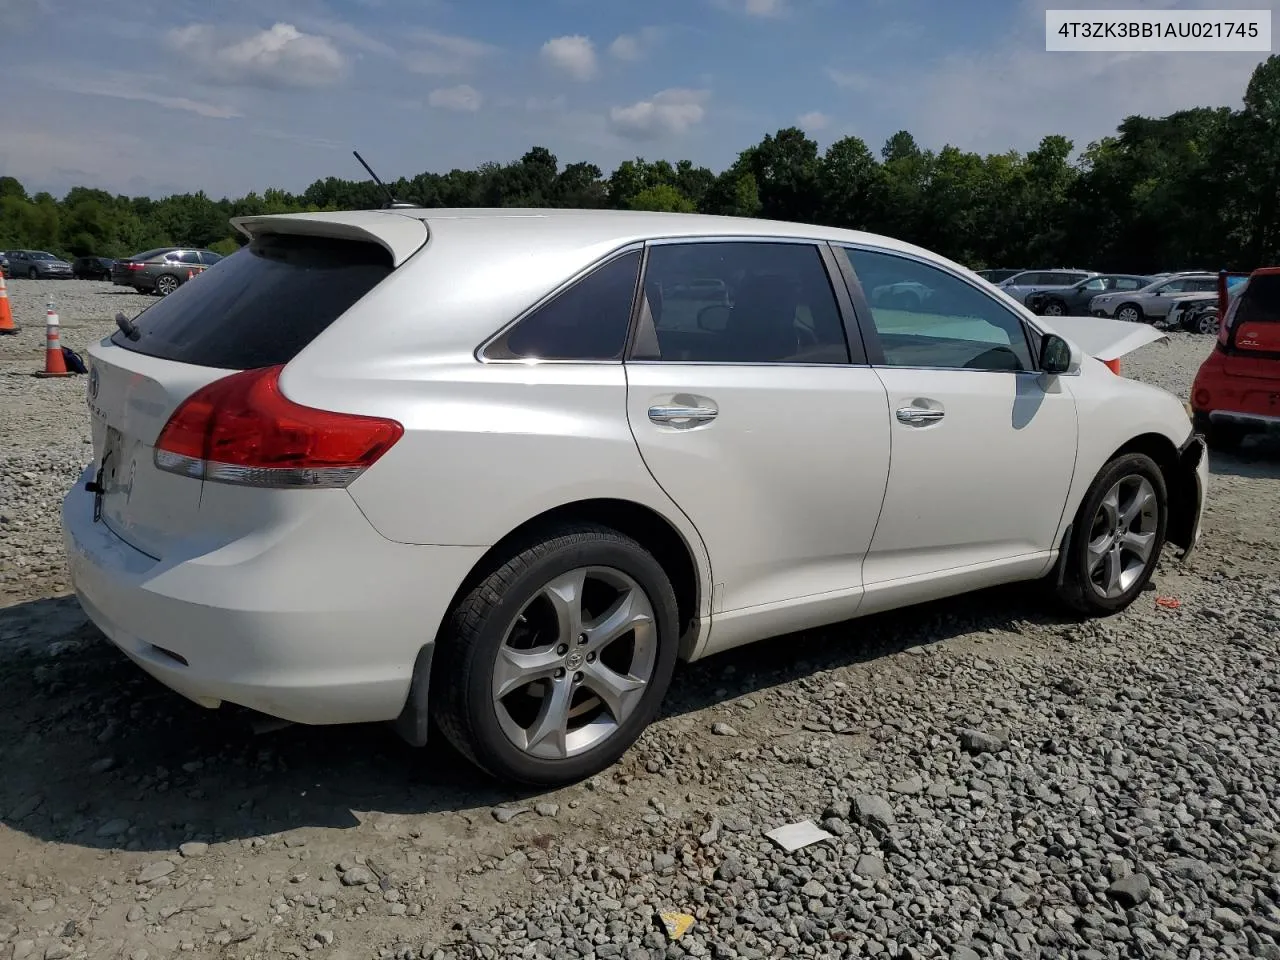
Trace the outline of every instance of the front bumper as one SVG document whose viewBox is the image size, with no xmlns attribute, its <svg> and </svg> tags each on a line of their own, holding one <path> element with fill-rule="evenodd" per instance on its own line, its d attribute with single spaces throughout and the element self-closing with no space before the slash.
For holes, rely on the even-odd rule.
<svg viewBox="0 0 1280 960">
<path fill-rule="evenodd" d="M 83 489 L 95 472 L 91 466 L 63 500 L 62 536 L 74 589 L 86 614 L 121 651 L 157 680 L 196 703 L 213 709 L 226 702 L 304 725 L 391 721 L 403 712 L 420 654 L 434 644 L 436 632 L 458 585 L 483 553 L 483 548 L 420 546 L 391 543 L 375 531 L 346 492 L 328 499 L 325 509 L 290 519 L 283 529 L 264 530 L 223 545 L 178 551 L 161 562 L 136 550 L 92 516 L 93 497 Z"/>
</svg>

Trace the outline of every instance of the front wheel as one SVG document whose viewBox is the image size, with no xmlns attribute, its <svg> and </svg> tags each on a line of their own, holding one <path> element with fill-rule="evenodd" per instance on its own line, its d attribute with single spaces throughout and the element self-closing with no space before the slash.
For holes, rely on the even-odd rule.
<svg viewBox="0 0 1280 960">
<path fill-rule="evenodd" d="M 1122 321 L 1135 323 L 1143 321 L 1143 313 L 1140 307 L 1135 304 L 1124 304 L 1116 311 L 1115 318 Z"/>
<path fill-rule="evenodd" d="M 35 280 L 39 278 L 39 274 L 36 268 L 33 267 L 28 270 L 28 279 Z"/>
<path fill-rule="evenodd" d="M 1159 466 L 1146 454 L 1134 453 L 1118 457 L 1106 465 L 1091 485 L 1075 517 L 1059 598 L 1079 612 L 1094 616 L 1114 614 L 1125 609 L 1138 597 L 1154 572 L 1165 540 L 1167 517 L 1167 489 Z"/>
<path fill-rule="evenodd" d="M 1053 317 L 1065 316 L 1066 312 L 1066 308 L 1064 302 L 1057 300 L 1051 300 L 1045 304 L 1043 311 L 1043 315 Z"/>
<path fill-rule="evenodd" d="M 678 640 L 678 611 L 673 589 L 661 566 L 641 544 L 613 530 L 593 525 L 564 527 L 513 553 L 468 592 L 452 613 L 440 637 L 432 669 L 431 710 L 442 732 L 461 753 L 495 777 L 545 787 L 586 779 L 613 763 L 632 745 L 657 712 L 674 670 Z"/>
</svg>

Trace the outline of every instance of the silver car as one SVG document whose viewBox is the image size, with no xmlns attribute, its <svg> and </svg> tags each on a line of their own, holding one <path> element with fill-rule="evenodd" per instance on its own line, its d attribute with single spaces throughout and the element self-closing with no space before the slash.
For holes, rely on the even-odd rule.
<svg viewBox="0 0 1280 960">
<path fill-rule="evenodd" d="M 33 279 L 69 279 L 74 275 L 71 264 L 45 251 L 29 250 L 9 250 L 6 255 L 9 264 L 5 275 Z"/>
<path fill-rule="evenodd" d="M 1075 269 L 1054 269 L 1050 270 L 1031 270 L 1023 271 L 999 283 L 999 288 L 1019 302 L 1024 304 L 1029 293 L 1049 290 L 1066 289 L 1081 281 L 1097 275 L 1094 271 Z"/>
<path fill-rule="evenodd" d="M 1109 317 L 1128 322 L 1149 322 L 1166 317 L 1179 295 L 1193 293 L 1212 292 L 1217 290 L 1217 275 L 1210 273 L 1187 273 L 1156 281 L 1139 290 L 1110 293 L 1095 297 L 1090 303 L 1089 311 L 1092 316 Z"/>
</svg>

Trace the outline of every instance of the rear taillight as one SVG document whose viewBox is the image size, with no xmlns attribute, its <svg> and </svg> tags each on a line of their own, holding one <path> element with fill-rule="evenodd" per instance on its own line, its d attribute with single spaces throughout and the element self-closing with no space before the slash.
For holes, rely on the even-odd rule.
<svg viewBox="0 0 1280 960">
<path fill-rule="evenodd" d="M 145 264 L 139 263 L 129 263 L 121 264 L 126 271 L 136 271 L 144 269 Z"/>
<path fill-rule="evenodd" d="M 1107 368 L 1115 375 L 1120 376 L 1121 374 L 1121 366 L 1118 358 L 1102 361 Z"/>
<path fill-rule="evenodd" d="M 394 420 L 326 411 L 299 405 L 282 395 L 278 382 L 282 365 L 235 373 L 203 387 L 182 403 L 169 419 L 155 444 L 154 463 L 161 470 L 204 480 L 252 486 L 286 488 L 332 488 L 347 486 L 397 442 L 403 433 L 403 426 Z"/>
</svg>

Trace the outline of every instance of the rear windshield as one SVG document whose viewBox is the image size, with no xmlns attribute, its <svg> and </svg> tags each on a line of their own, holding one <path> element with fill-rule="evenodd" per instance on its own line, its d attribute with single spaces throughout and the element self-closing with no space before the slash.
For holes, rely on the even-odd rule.
<svg viewBox="0 0 1280 960">
<path fill-rule="evenodd" d="M 134 342 L 118 331 L 110 339 L 121 347 L 151 356 L 194 365 L 240 370 L 287 363 L 344 312 L 385 278 L 393 269 L 389 254 L 380 246 L 367 242 L 312 237 L 268 236 L 250 243 L 142 312 L 135 320 L 141 336 Z"/>
<path fill-rule="evenodd" d="M 148 260 L 168 252 L 175 248 L 157 248 L 132 255 L 128 259 L 132 261 L 139 261 Z"/>
<path fill-rule="evenodd" d="M 1237 327 L 1243 323 L 1280 323 L 1280 274 L 1260 274 L 1249 278 L 1248 284 L 1240 298 L 1235 320 Z"/>
</svg>

